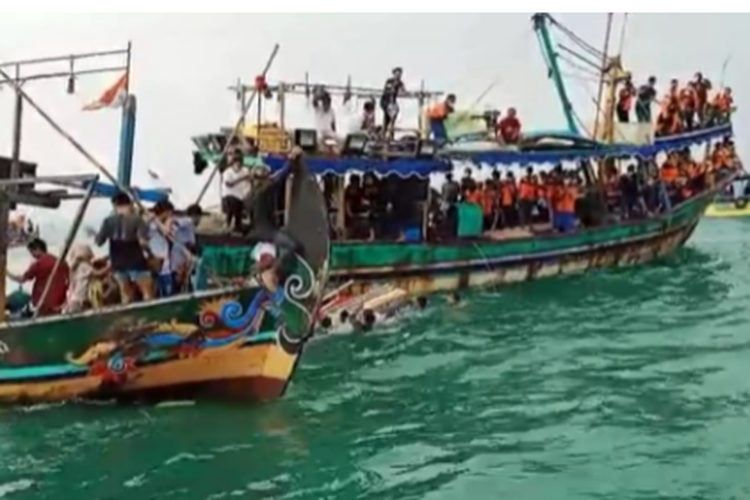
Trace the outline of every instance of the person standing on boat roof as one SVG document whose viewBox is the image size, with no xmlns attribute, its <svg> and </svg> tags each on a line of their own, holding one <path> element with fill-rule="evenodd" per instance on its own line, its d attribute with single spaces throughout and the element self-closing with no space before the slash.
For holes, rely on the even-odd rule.
<svg viewBox="0 0 750 500">
<path fill-rule="evenodd" d="M 448 142 L 448 137 L 445 122 L 449 115 L 455 111 L 456 97 L 454 94 L 449 94 L 444 101 L 437 103 L 429 109 L 428 114 L 432 139 L 437 142 Z"/>
<path fill-rule="evenodd" d="M 641 86 L 638 90 L 635 108 L 636 112 L 636 116 L 638 123 L 651 123 L 652 119 L 652 113 L 651 108 L 657 97 L 656 87 L 656 77 L 652 76 L 648 78 L 647 83 Z"/>
<path fill-rule="evenodd" d="M 697 95 L 693 81 L 688 83 L 686 86 L 679 91 L 679 105 L 684 129 L 688 131 L 692 130 L 694 126 L 694 122 L 697 106 Z"/>
<path fill-rule="evenodd" d="M 244 166 L 243 155 L 240 151 L 234 149 L 229 153 L 228 162 L 228 167 L 223 171 L 224 182 L 226 190 L 222 202 L 222 206 L 226 219 L 227 227 L 236 232 L 242 232 L 242 223 L 244 212 L 244 208 L 243 201 L 250 192 L 250 170 Z"/>
<path fill-rule="evenodd" d="M 335 114 L 332 107 L 332 99 L 328 91 L 321 87 L 319 87 L 314 91 L 313 104 L 315 123 L 315 127 L 318 134 L 318 141 L 322 144 L 327 140 L 337 140 L 336 135 L 336 121 Z"/>
<path fill-rule="evenodd" d="M 69 282 L 69 266 L 64 262 L 60 262 L 54 277 L 52 275 L 58 259 L 49 253 L 45 241 L 36 238 L 28 243 L 27 248 L 34 261 L 23 274 L 18 275 L 6 271 L 6 276 L 13 281 L 22 284 L 29 281 L 33 281 L 31 297 L 31 303 L 41 316 L 59 313 L 65 304 Z M 44 303 L 40 303 L 45 289 L 51 279 L 51 284 Z"/>
<path fill-rule="evenodd" d="M 503 143 L 511 145 L 518 144 L 521 136 L 521 123 L 517 116 L 517 110 L 514 108 L 509 108 L 505 117 L 498 122 L 496 133 Z"/>
<path fill-rule="evenodd" d="M 371 99 L 364 103 L 361 117 L 358 124 L 357 132 L 368 134 L 373 134 L 376 129 L 376 122 L 375 101 Z"/>
<path fill-rule="evenodd" d="M 149 269 L 147 257 L 152 257 L 148 239 L 149 233 L 148 225 L 141 216 L 135 212 L 131 198 L 127 193 L 119 192 L 111 200 L 115 212 L 104 219 L 98 232 L 92 232 L 97 246 L 102 246 L 105 242 L 109 242 L 109 256 L 112 269 L 119 288 L 122 304 L 132 303 L 131 283 L 136 285 L 143 300 L 147 301 L 153 299 L 154 294 L 153 285 L 153 279 Z"/>
<path fill-rule="evenodd" d="M 392 76 L 386 80 L 380 102 L 380 106 L 384 116 L 384 130 L 388 133 L 394 126 L 399 112 L 398 99 L 399 94 L 405 92 L 406 90 L 402 80 L 403 72 L 402 67 L 397 67 L 392 70 Z"/>
<path fill-rule="evenodd" d="M 704 78 L 701 72 L 697 72 L 693 81 L 694 87 L 696 94 L 696 111 L 699 126 L 705 126 L 706 110 L 708 103 L 708 93 L 711 89 L 712 85 L 708 79 Z"/>
<path fill-rule="evenodd" d="M 619 123 L 628 123 L 631 109 L 633 104 L 633 101 L 636 95 L 636 90 L 633 84 L 630 75 L 624 81 L 622 87 L 619 92 L 616 107 L 616 112 Z"/>
</svg>

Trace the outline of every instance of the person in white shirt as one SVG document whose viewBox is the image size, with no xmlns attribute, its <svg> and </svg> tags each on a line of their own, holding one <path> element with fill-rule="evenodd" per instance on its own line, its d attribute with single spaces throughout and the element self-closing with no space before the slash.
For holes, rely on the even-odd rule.
<svg viewBox="0 0 750 500">
<path fill-rule="evenodd" d="M 157 223 L 161 222 L 162 227 L 167 228 L 172 232 L 172 225 L 171 216 L 173 212 L 173 206 L 169 201 L 165 200 L 156 203 L 152 210 L 154 215 L 157 220 L 152 219 L 149 224 L 149 247 L 154 258 L 158 259 L 160 264 L 157 279 L 157 286 L 160 297 L 167 297 L 173 295 L 174 291 L 174 276 L 172 270 L 171 253 L 172 255 L 172 244 L 159 228 Z"/>
<path fill-rule="evenodd" d="M 317 94 L 313 99 L 313 103 L 315 122 L 315 126 L 319 136 L 319 141 L 323 142 L 327 139 L 336 139 L 336 120 L 334 112 L 332 108 L 332 103 L 330 94 L 323 89 L 317 90 Z"/>
<path fill-rule="evenodd" d="M 227 226 L 233 230 L 238 232 L 242 232 L 242 222 L 244 211 L 244 199 L 249 195 L 251 187 L 250 172 L 243 164 L 242 152 L 234 151 L 229 154 L 228 161 L 228 167 L 223 173 L 225 188 L 225 194 L 222 200 L 222 206 L 226 219 Z"/>
</svg>

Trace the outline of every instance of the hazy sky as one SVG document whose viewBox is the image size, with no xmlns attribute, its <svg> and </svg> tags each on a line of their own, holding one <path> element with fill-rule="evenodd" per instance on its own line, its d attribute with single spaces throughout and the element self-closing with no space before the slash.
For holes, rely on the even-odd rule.
<svg viewBox="0 0 750 500">
<path fill-rule="evenodd" d="M 134 180 L 144 182 L 147 167 L 162 172 L 165 182 L 182 193 L 177 202 L 192 201 L 204 181 L 192 175 L 191 136 L 225 127 L 237 115 L 234 95 L 225 89 L 240 77 L 250 82 L 261 69 L 275 41 L 282 47 L 270 74 L 273 79 L 302 80 L 308 70 L 312 79 L 344 84 L 349 74 L 355 84 L 381 86 L 393 66 L 404 66 L 407 86 L 415 88 L 423 78 L 429 88 L 454 92 L 464 104 L 472 103 L 489 84 L 500 79 L 484 103 L 501 108 L 517 107 L 526 128 L 558 128 L 565 125 L 552 83 L 548 80 L 528 15 L 255 15 L 251 14 L 215 15 L 168 14 L 76 15 L 29 15 L 0 16 L 1 47 L 0 61 L 122 47 L 131 39 L 134 45 L 132 87 L 139 100 Z M 639 84 L 649 73 L 659 76 L 661 85 L 670 78 L 689 79 L 699 69 L 718 84 L 723 62 L 731 54 L 725 81 L 734 88 L 740 112 L 736 122 L 740 139 L 746 123 L 744 88 L 750 83 L 750 74 L 743 66 L 749 48 L 736 43 L 747 28 L 748 15 L 630 14 L 623 56 Z M 112 75 L 87 77 L 79 82 L 77 95 L 66 95 L 64 80 L 28 85 L 27 90 L 38 102 L 106 164 L 115 170 L 119 132 L 119 110 L 82 113 L 79 108 L 117 78 Z M 28 108 L 25 114 L 23 158 L 38 162 L 42 173 L 89 171 L 89 165 Z M 598 48 L 603 43 L 606 15 L 555 15 Z M 10 155 L 13 93 L 4 90 L 0 94 L 0 152 Z M 575 104 L 587 123 L 592 117 L 591 97 L 596 90 L 594 83 L 571 79 L 568 83 Z M 301 99 L 289 107 L 297 107 L 296 120 L 306 117 L 305 101 Z M 614 45 L 619 45 L 619 25 Z"/>
</svg>

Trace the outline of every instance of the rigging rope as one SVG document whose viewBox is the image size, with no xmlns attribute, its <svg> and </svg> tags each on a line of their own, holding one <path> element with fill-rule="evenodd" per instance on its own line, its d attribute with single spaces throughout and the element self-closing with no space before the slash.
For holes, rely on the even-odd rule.
<svg viewBox="0 0 750 500">
<path fill-rule="evenodd" d="M 601 58 L 603 55 L 602 51 L 601 51 L 590 44 L 577 35 L 571 30 L 563 25 L 554 18 L 549 15 L 549 20 L 551 24 L 555 26 L 564 34 L 580 47 L 591 55 L 595 56 L 597 58 Z"/>
<path fill-rule="evenodd" d="M 624 46 L 626 30 L 628 21 L 628 13 L 624 13 L 623 21 L 621 29 L 619 49 L 617 55 L 621 57 L 624 49 Z"/>
</svg>

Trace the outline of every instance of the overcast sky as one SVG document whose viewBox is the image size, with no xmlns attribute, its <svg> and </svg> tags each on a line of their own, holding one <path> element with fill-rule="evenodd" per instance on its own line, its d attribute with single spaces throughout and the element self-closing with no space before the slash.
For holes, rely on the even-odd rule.
<svg viewBox="0 0 750 500">
<path fill-rule="evenodd" d="M 552 83 L 548 79 L 528 15 L 257 15 L 249 14 L 219 15 L 76 15 L 25 15 L 0 16 L 2 39 L 0 61 L 122 47 L 131 39 L 133 43 L 132 89 L 139 101 L 135 163 L 135 181 L 145 183 L 147 167 L 161 171 L 165 182 L 182 193 L 177 202 L 191 202 L 204 181 L 192 174 L 190 137 L 228 125 L 237 113 L 233 94 L 225 89 L 240 77 L 250 82 L 261 70 L 275 41 L 282 45 L 270 75 L 273 79 L 302 80 L 307 70 L 312 80 L 343 84 L 349 74 L 355 84 L 380 87 L 394 65 L 404 67 L 406 85 L 415 89 L 423 79 L 428 87 L 456 93 L 463 104 L 472 103 L 492 81 L 499 81 L 480 107 L 517 107 L 526 129 L 564 127 L 564 121 Z M 733 55 L 724 79 L 734 88 L 741 113 L 736 121 L 740 139 L 747 118 L 742 106 L 750 76 L 743 66 L 748 50 L 743 44 L 733 45 L 747 27 L 748 15 L 630 14 L 624 50 L 626 65 L 633 71 L 637 83 L 654 73 L 663 83 L 673 76 L 684 80 L 700 70 L 718 84 L 724 60 Z M 113 110 L 84 113 L 79 108 L 116 79 L 116 75 L 83 77 L 74 96 L 65 94 L 65 80 L 31 84 L 26 88 L 32 97 L 108 166 L 116 168 L 120 112 Z M 23 158 L 38 162 L 42 173 L 89 171 L 89 166 L 29 108 L 25 112 Z M 603 42 L 606 15 L 557 15 L 558 19 L 599 48 Z M 6 90 L 0 93 L 0 154 L 9 155 L 12 133 L 12 93 Z M 579 114 L 589 123 L 592 118 L 591 96 L 596 92 L 594 83 L 571 79 L 567 81 Z M 298 100 L 292 119 L 301 122 L 307 117 L 304 99 Z M 618 23 L 613 50 L 619 45 Z"/>
</svg>

